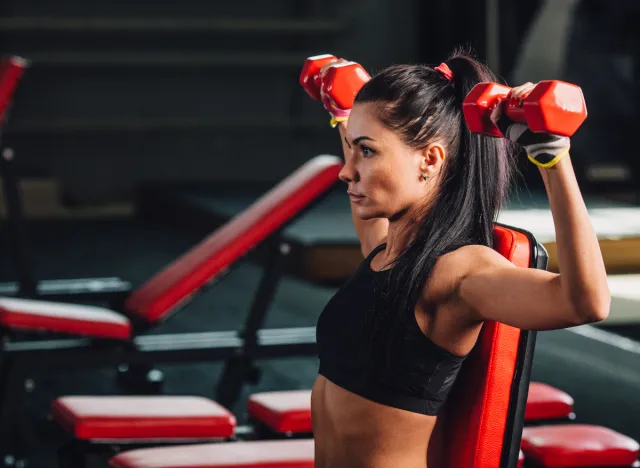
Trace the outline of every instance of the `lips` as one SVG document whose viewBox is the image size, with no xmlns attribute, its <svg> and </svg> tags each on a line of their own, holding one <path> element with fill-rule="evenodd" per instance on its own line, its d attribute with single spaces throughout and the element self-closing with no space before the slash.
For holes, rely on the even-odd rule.
<svg viewBox="0 0 640 468">
<path fill-rule="evenodd" d="M 349 197 L 352 202 L 358 202 L 364 200 L 365 196 L 363 194 L 356 192 L 350 191 L 346 192 L 348 193 Z"/>
</svg>

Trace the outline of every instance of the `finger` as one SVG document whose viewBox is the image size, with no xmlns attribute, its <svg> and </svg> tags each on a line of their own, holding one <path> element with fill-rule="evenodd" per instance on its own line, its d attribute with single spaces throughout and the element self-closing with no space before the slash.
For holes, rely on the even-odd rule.
<svg viewBox="0 0 640 468">
<path fill-rule="evenodd" d="M 495 104 L 492 110 L 490 115 L 490 119 L 495 123 L 497 123 L 502 115 L 503 111 L 502 110 L 503 106 L 502 105 L 502 99 L 498 99 Z"/>
<path fill-rule="evenodd" d="M 504 107 L 506 100 L 502 99 L 498 99 L 494 105 L 490 115 L 490 119 L 494 122 L 502 134 L 503 136 L 507 137 L 509 127 L 512 123 L 509 119 L 504 112 Z"/>
<path fill-rule="evenodd" d="M 531 92 L 531 90 L 536 86 L 532 83 L 529 82 L 522 85 L 512 88 L 511 93 L 511 97 L 515 98 L 516 99 L 520 99 Z"/>
</svg>

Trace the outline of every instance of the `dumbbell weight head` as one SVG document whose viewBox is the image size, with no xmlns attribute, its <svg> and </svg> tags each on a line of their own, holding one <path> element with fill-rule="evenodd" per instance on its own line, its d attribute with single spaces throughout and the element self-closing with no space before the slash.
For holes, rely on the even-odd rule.
<svg viewBox="0 0 640 468">
<path fill-rule="evenodd" d="M 299 79 L 299 83 L 314 100 L 320 100 L 320 85 L 321 87 L 320 72 L 325 65 L 338 60 L 338 58 L 329 54 L 324 54 L 307 58 L 302 69 Z"/>
<path fill-rule="evenodd" d="M 581 88 L 573 84 L 556 80 L 540 81 L 520 103 L 510 99 L 505 108 L 506 115 L 513 121 L 525 121 L 532 132 L 541 132 L 564 136 L 572 136 L 584 122 L 587 116 L 586 104 Z"/>
<path fill-rule="evenodd" d="M 487 82 L 476 84 L 465 98 L 462 105 L 464 117 L 470 132 L 483 134 L 495 137 L 501 137 L 503 136 L 499 129 L 490 118 L 492 110 L 498 105 L 499 101 L 507 98 L 512 88 L 497 83 Z"/>
<path fill-rule="evenodd" d="M 322 91 L 339 109 L 351 109 L 354 103 L 355 97 L 365 83 L 370 80 L 370 76 L 359 63 L 351 62 L 343 62 L 329 67 L 326 72 L 322 81 Z"/>
</svg>

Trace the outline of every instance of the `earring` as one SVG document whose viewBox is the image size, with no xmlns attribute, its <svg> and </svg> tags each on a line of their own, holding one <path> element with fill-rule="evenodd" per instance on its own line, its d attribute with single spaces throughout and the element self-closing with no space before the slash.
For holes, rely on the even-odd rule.
<svg viewBox="0 0 640 468">
<path fill-rule="evenodd" d="M 425 173 L 422 173 L 422 180 L 425 181 L 429 178 L 429 175 Z"/>
</svg>

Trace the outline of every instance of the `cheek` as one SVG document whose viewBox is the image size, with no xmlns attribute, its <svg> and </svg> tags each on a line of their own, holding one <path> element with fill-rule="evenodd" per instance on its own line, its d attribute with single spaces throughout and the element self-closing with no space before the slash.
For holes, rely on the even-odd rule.
<svg viewBox="0 0 640 468">
<path fill-rule="evenodd" d="M 404 160 L 395 162 L 385 169 L 384 178 L 380 185 L 385 192 L 386 197 L 390 207 L 395 210 L 403 209 L 420 201 L 424 195 L 424 185 L 416 172 L 416 167 L 408 161 L 408 157 Z"/>
<path fill-rule="evenodd" d="M 407 190 L 411 184 L 408 184 L 407 177 L 403 169 L 391 164 L 379 164 L 372 168 L 369 173 L 368 182 L 373 196 L 378 202 L 395 204 L 399 202 L 403 204 L 410 192 Z"/>
<path fill-rule="evenodd" d="M 376 192 L 381 196 L 381 192 L 394 192 L 398 186 L 400 181 L 397 172 L 393 170 L 393 165 L 388 163 L 389 162 L 382 158 L 378 158 L 377 160 L 370 160 L 362 166 L 361 175 L 364 183 L 368 186 L 369 189 Z"/>
<path fill-rule="evenodd" d="M 415 172 L 415 165 L 411 163 L 410 155 L 400 153 L 387 152 L 377 158 L 364 161 L 359 170 L 362 179 L 363 187 L 370 197 L 378 203 L 382 203 L 386 205 L 401 206 L 412 203 L 414 199 L 420 195 L 420 183 Z"/>
</svg>

